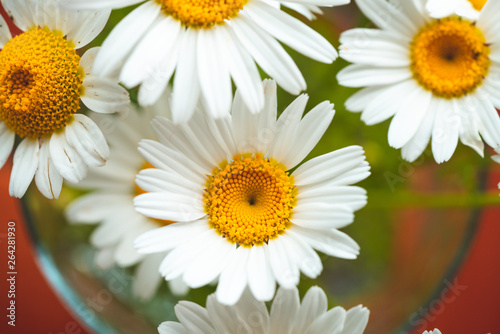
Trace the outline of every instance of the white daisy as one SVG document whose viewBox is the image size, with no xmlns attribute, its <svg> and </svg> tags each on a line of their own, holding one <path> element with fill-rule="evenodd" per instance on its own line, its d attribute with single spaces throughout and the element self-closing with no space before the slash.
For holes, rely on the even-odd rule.
<svg viewBox="0 0 500 334">
<path fill-rule="evenodd" d="M 500 146 L 500 119 L 495 109 L 500 107 L 500 36 L 497 24 L 500 20 L 500 0 L 488 0 L 475 22 L 454 15 L 437 20 L 429 17 L 424 7 L 425 0 L 400 1 L 399 7 L 385 0 L 357 0 L 358 7 L 381 29 L 356 28 L 345 32 L 341 35 L 340 55 L 345 59 L 354 63 L 341 71 L 337 77 L 341 85 L 352 87 L 367 87 L 354 94 L 346 103 L 346 107 L 353 112 L 362 112 L 361 119 L 368 125 L 379 123 L 393 116 L 388 135 L 389 144 L 393 147 L 402 149 L 402 155 L 407 160 L 412 161 L 419 157 L 431 140 L 435 160 L 439 163 L 449 160 L 453 154 L 459 140 L 483 155 L 484 142 L 495 148 Z"/>
<path fill-rule="evenodd" d="M 138 98 L 141 105 L 148 105 L 154 102 L 172 77 L 174 70 L 172 111 L 174 122 L 179 123 L 190 119 L 200 98 L 206 105 L 211 114 L 219 118 L 228 114 L 231 106 L 232 90 L 231 77 L 237 87 L 241 88 L 243 101 L 253 114 L 262 109 L 264 101 L 260 76 L 256 63 L 284 89 L 292 94 L 297 94 L 306 88 L 305 80 L 292 59 L 278 41 L 317 61 L 331 63 L 337 56 L 336 50 L 319 34 L 300 21 L 280 9 L 281 2 L 276 0 L 236 0 L 232 1 L 198 0 L 179 1 L 173 0 L 148 0 L 133 11 L 117 25 L 103 44 L 102 49 L 97 57 L 94 73 L 101 76 L 106 76 L 117 68 L 121 68 L 120 80 L 129 88 L 141 85 Z M 67 6 L 73 8 L 117 8 L 144 1 L 116 0 L 60 0 Z M 351 0 L 292 0 L 283 4 L 310 17 L 318 9 L 313 5 L 330 6 L 347 4 Z"/>
<path fill-rule="evenodd" d="M 421 334 L 442 334 L 440 330 L 436 328 L 434 330 L 430 331 L 425 331 Z"/>
<path fill-rule="evenodd" d="M 352 146 L 315 158 L 298 167 L 292 174 L 288 171 L 298 165 L 317 143 L 329 125 L 334 115 L 333 105 L 326 101 L 315 107 L 301 120 L 308 97 L 302 94 L 286 109 L 277 121 L 276 86 L 275 81 L 264 81 L 265 103 L 263 111 L 254 115 L 244 104 L 240 89 L 236 92 L 231 117 L 215 120 L 206 112 L 200 111 L 188 123 L 178 126 L 164 118 L 155 118 L 152 125 L 161 142 L 142 140 L 139 149 L 147 161 L 157 168 L 142 170 L 136 179 L 138 186 L 148 192 L 135 198 L 136 209 L 145 216 L 179 222 L 146 233 L 135 241 L 140 253 L 169 252 L 160 266 L 160 271 L 168 281 L 180 277 L 192 288 L 201 287 L 219 277 L 216 296 L 223 304 L 235 304 L 247 285 L 257 299 L 263 301 L 273 299 L 276 281 L 285 288 L 292 288 L 298 284 L 301 270 L 307 277 L 316 278 L 322 270 L 322 263 L 314 249 L 329 255 L 349 259 L 357 258 L 359 247 L 349 236 L 337 230 L 353 222 L 355 211 L 366 205 L 366 190 L 348 185 L 364 180 L 370 173 L 361 146 Z"/>
<path fill-rule="evenodd" d="M 455 14 L 474 20 L 478 18 L 480 11 L 486 2 L 486 0 L 427 0 L 426 8 L 429 12 L 430 16 L 436 18 L 440 18 L 448 16 Z"/>
<path fill-rule="evenodd" d="M 79 112 L 81 100 L 88 108 L 105 114 L 116 111 L 128 105 L 128 93 L 115 81 L 91 75 L 92 66 L 97 49 L 90 49 L 80 58 L 75 50 L 88 44 L 103 28 L 109 16 L 109 10 L 87 12 L 75 11 L 64 11 L 57 8 L 55 0 L 2 0 L 2 4 L 17 26 L 24 31 L 16 37 L 12 37 L 4 20 L 0 18 L 0 67 L 0 169 L 4 164 L 13 149 L 16 135 L 23 139 L 15 150 L 9 189 L 11 197 L 22 197 L 34 177 L 38 188 L 46 198 L 58 198 L 64 178 L 72 182 L 79 182 L 85 177 L 89 166 L 102 166 L 109 155 L 109 149 L 100 130 L 92 120 Z"/>
<path fill-rule="evenodd" d="M 154 139 L 155 135 L 148 123 L 157 115 L 167 115 L 168 107 L 166 101 L 168 93 L 161 99 L 154 106 L 139 112 L 132 110 L 119 116 L 111 115 L 98 115 L 92 118 L 106 130 L 106 138 L 111 148 L 111 154 L 106 166 L 97 168 L 91 169 L 87 178 L 78 184 L 79 188 L 93 190 L 87 194 L 78 198 L 69 205 L 66 210 L 66 216 L 70 222 L 80 224 L 99 224 L 91 237 L 91 243 L 99 250 L 95 259 L 97 265 L 103 269 L 108 269 L 114 265 L 125 267 L 138 264 L 133 285 L 133 291 L 140 299 L 148 299 L 152 297 L 159 286 L 162 279 L 158 271 L 159 266 L 165 254 L 139 254 L 133 246 L 133 242 L 136 237 L 145 232 L 173 222 L 150 219 L 136 212 L 133 203 L 133 197 L 143 192 L 135 183 L 136 174 L 148 164 L 137 150 L 138 142 L 143 138 Z M 188 288 L 179 279 L 171 284 L 172 291 L 176 294 L 185 294 Z"/>
<path fill-rule="evenodd" d="M 219 303 L 213 294 L 207 298 L 206 309 L 197 304 L 187 301 L 181 301 L 175 307 L 175 313 L 180 322 L 167 321 L 162 323 L 158 328 L 159 334 L 180 334 L 203 333 L 221 334 L 230 333 L 250 333 L 273 334 L 281 333 L 296 334 L 360 334 L 364 332 L 369 316 L 369 310 L 361 305 L 352 308 L 347 311 L 339 305 L 329 310 L 326 293 L 320 287 L 312 287 L 308 291 L 300 304 L 298 289 L 294 288 L 288 290 L 283 288 L 279 289 L 269 312 L 263 302 L 256 300 L 250 293 L 244 293 L 242 298 L 235 306 L 227 306 Z"/>
</svg>

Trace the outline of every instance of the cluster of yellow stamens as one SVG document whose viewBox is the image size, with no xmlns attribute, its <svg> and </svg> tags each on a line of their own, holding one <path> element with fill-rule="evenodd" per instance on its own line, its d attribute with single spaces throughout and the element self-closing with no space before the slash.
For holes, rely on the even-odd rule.
<svg viewBox="0 0 500 334">
<path fill-rule="evenodd" d="M 166 15 L 171 16 L 180 21 L 186 26 L 197 28 L 207 28 L 216 24 L 220 24 L 229 19 L 235 17 L 242 8 L 246 4 L 247 0 L 185 0 L 181 1 L 175 0 L 156 0 L 162 7 L 162 9 Z"/>
<path fill-rule="evenodd" d="M 249 155 L 236 156 L 232 162 L 225 162 L 208 177 L 207 186 L 204 196 L 205 210 L 209 217 L 211 227 L 230 242 L 242 246 L 249 247 L 266 243 L 284 233 L 287 228 L 291 226 L 290 220 L 295 202 L 293 179 L 286 171 L 284 166 L 264 158 L 262 155 Z"/>
<path fill-rule="evenodd" d="M 48 29 L 33 28 L 9 40 L 0 53 L 0 119 L 19 136 L 36 138 L 53 133 L 58 129 L 64 127 L 78 109 L 82 88 L 83 72 L 79 65 L 80 58 L 74 50 L 74 44 L 64 39 L 61 33 L 55 32 Z"/>
<path fill-rule="evenodd" d="M 411 68 L 415 78 L 421 86 L 438 96 L 446 98 L 460 97 L 472 92 L 480 85 L 487 74 L 490 66 L 490 50 L 481 31 L 472 23 L 457 17 L 451 17 L 445 19 L 437 20 L 424 27 L 415 37 L 411 46 Z"/>
<path fill-rule="evenodd" d="M 480 11 L 482 9 L 485 4 L 487 0 L 468 0 L 476 10 Z"/>
</svg>

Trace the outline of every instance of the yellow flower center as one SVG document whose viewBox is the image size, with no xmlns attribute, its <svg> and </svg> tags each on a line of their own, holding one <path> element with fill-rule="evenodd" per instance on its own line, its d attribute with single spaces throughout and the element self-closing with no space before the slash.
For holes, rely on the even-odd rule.
<svg viewBox="0 0 500 334">
<path fill-rule="evenodd" d="M 476 10 L 480 11 L 483 7 L 487 1 L 488 0 L 468 0 Z"/>
<path fill-rule="evenodd" d="M 79 108 L 80 95 L 83 91 L 83 71 L 79 65 L 80 58 L 74 49 L 74 44 L 64 39 L 61 33 L 44 28 L 33 28 L 9 40 L 0 53 L 0 119 L 13 131 L 21 137 L 37 138 L 52 133 L 66 125 Z"/>
<path fill-rule="evenodd" d="M 175 221 L 166 220 L 150 218 L 148 219 L 159 227 L 161 227 L 169 225 L 173 223 L 175 223 Z M 147 193 L 147 191 L 146 191 L 141 188 L 135 183 L 134 184 L 134 197 L 138 196 L 139 195 Z M 146 161 L 145 161 L 141 167 L 138 171 L 139 173 L 139 171 L 144 169 L 155 168 L 153 165 Z"/>
<path fill-rule="evenodd" d="M 411 46 L 411 68 L 415 79 L 426 89 L 430 91 L 435 95 L 445 98 L 451 98 L 460 97 L 472 92 L 480 85 L 487 74 L 490 66 L 490 61 L 489 57 L 490 49 L 481 31 L 472 23 L 457 17 L 451 17 L 445 19 L 437 20 L 421 29 L 414 39 Z"/>
<path fill-rule="evenodd" d="M 227 20 L 237 16 L 238 12 L 241 10 L 248 0 L 171 0 L 156 0 L 162 7 L 163 12 L 168 16 L 172 16 L 176 19 L 180 21 L 186 26 L 197 28 L 207 28 L 216 24 L 220 24 Z"/>
<path fill-rule="evenodd" d="M 293 178 L 288 175 L 284 166 L 271 160 L 265 159 L 260 154 L 254 155 L 247 154 L 241 157 L 236 155 L 230 163 L 226 161 L 208 177 L 206 189 L 204 196 L 205 210 L 209 217 L 211 226 L 218 233 L 232 243 L 247 247 L 263 244 L 285 232 L 291 225 L 290 220 L 295 202 Z"/>
</svg>

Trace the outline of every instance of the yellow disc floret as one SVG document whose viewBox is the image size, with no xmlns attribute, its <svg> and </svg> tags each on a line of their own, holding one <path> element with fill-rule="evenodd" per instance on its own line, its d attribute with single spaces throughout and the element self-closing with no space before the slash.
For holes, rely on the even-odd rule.
<svg viewBox="0 0 500 334">
<path fill-rule="evenodd" d="M 468 0 L 476 10 L 480 11 L 483 7 L 487 1 L 488 0 Z"/>
<path fill-rule="evenodd" d="M 74 50 L 74 44 L 64 39 L 61 33 L 55 32 L 48 29 L 33 28 L 11 39 L 0 52 L 0 119 L 13 131 L 21 137 L 37 138 L 52 133 L 65 126 L 79 107 L 80 96 L 82 91 L 83 70 L 79 66 L 80 58 Z"/>
<path fill-rule="evenodd" d="M 266 243 L 284 233 L 287 228 L 291 226 L 290 220 L 295 202 L 293 179 L 286 171 L 284 166 L 273 161 L 266 159 L 261 155 L 254 155 L 236 156 L 233 161 L 224 163 L 208 177 L 207 186 L 204 196 L 205 210 L 209 217 L 211 226 L 218 233 L 232 243 L 247 247 Z"/>
<path fill-rule="evenodd" d="M 177 0 L 156 0 L 162 7 L 163 12 L 168 16 L 171 16 L 180 21 L 186 26 L 197 28 L 207 28 L 216 24 L 220 24 L 229 19 L 235 17 L 242 8 L 246 4 L 247 0 L 185 0 L 181 1 Z"/>
<path fill-rule="evenodd" d="M 460 97 L 472 92 L 480 85 L 487 74 L 490 66 L 489 54 L 490 50 L 481 31 L 472 23 L 457 17 L 451 17 L 433 22 L 424 27 L 415 37 L 411 46 L 411 68 L 415 79 L 426 89 L 430 91 L 435 95 L 445 98 L 451 98 Z"/>
</svg>

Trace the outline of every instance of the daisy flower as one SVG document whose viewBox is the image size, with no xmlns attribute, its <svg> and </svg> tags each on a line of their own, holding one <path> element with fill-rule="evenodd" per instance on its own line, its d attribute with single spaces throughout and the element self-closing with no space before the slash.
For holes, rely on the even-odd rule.
<svg viewBox="0 0 500 334">
<path fill-rule="evenodd" d="M 430 331 L 425 331 L 421 334 L 442 334 L 440 330 L 436 328 L 434 330 Z"/>
<path fill-rule="evenodd" d="M 155 135 L 148 123 L 157 115 L 165 115 L 168 110 L 168 105 L 165 98 L 161 98 L 155 105 L 139 112 L 132 110 L 119 116 L 111 115 L 97 115 L 93 118 L 99 124 L 107 124 L 106 138 L 111 148 L 110 157 L 105 167 L 91 169 L 87 178 L 78 184 L 76 187 L 91 190 L 91 192 L 74 200 L 66 209 L 66 216 L 71 223 L 82 224 L 99 224 L 91 237 L 91 242 L 98 250 L 95 261 L 98 266 L 103 269 L 108 269 L 114 265 L 122 267 L 137 265 L 133 288 L 135 295 L 142 299 L 148 299 L 152 297 L 162 281 L 161 276 L 158 271 L 159 265 L 165 254 L 139 254 L 134 247 L 133 242 L 136 237 L 149 230 L 172 223 L 172 222 L 147 218 L 135 211 L 133 197 L 144 191 L 135 185 L 135 177 L 139 170 L 148 165 L 137 149 L 138 142 L 144 138 L 154 139 Z M 176 294 L 186 294 L 187 288 L 180 279 L 171 283 L 171 290 Z"/>
<path fill-rule="evenodd" d="M 325 132 L 334 115 L 333 105 L 326 101 L 315 107 L 301 120 L 308 97 L 302 94 L 285 110 L 277 121 L 276 86 L 275 81 L 264 81 L 265 105 L 261 113 L 253 114 L 244 103 L 239 89 L 236 93 L 231 117 L 215 120 L 205 110 L 201 110 L 187 123 L 178 126 L 165 118 L 158 117 L 151 123 L 161 142 L 142 140 L 139 149 L 145 158 L 155 168 L 142 170 L 135 181 L 146 193 L 135 197 L 136 210 L 149 217 L 177 221 L 177 223 L 147 232 L 136 240 L 136 246 L 141 253 L 169 252 L 160 266 L 160 273 L 168 280 L 180 277 L 192 288 L 201 287 L 218 278 L 217 299 L 224 304 L 235 304 L 247 285 L 259 301 L 272 300 L 277 282 L 285 288 L 292 288 L 298 284 L 301 272 L 314 279 L 322 272 L 322 263 L 314 249 L 331 256 L 349 259 L 357 258 L 359 247 L 349 236 L 337 230 L 353 222 L 355 211 L 366 205 L 366 190 L 348 185 L 364 180 L 369 174 L 369 168 L 360 146 L 352 146 L 309 160 L 290 173 L 307 155 Z"/>
<path fill-rule="evenodd" d="M 207 298 L 206 309 L 190 301 L 181 301 L 175 307 L 175 313 L 180 322 L 167 321 L 162 323 L 158 328 L 159 334 L 176 334 L 209 333 L 217 334 L 232 333 L 260 333 L 265 334 L 278 333 L 301 334 L 305 333 L 312 334 L 360 334 L 364 332 L 369 316 L 369 310 L 361 305 L 352 308 L 347 311 L 339 305 L 327 311 L 328 303 L 325 292 L 320 288 L 316 286 L 309 289 L 300 304 L 299 294 L 296 288 L 288 289 L 280 288 L 274 300 L 269 313 L 264 303 L 255 299 L 250 293 L 244 293 L 240 301 L 233 306 L 227 306 L 220 303 L 213 294 Z"/>
<path fill-rule="evenodd" d="M 486 0 L 428 0 L 426 7 L 429 12 L 430 16 L 436 18 L 440 18 L 448 16 L 455 14 L 474 20 L 478 18 L 480 11 L 486 2 Z"/>
<path fill-rule="evenodd" d="M 454 153 L 459 140 L 464 144 L 471 147 L 483 156 L 484 146 L 483 141 L 494 148 L 500 147 L 500 119 L 495 108 L 500 107 L 500 36 L 496 25 L 500 18 L 500 0 L 491 0 L 486 3 L 476 22 L 454 15 L 439 19 L 430 19 L 422 0 L 401 1 L 399 7 L 385 0 L 357 0 L 358 7 L 381 29 L 356 28 L 345 32 L 341 35 L 340 55 L 353 64 L 340 71 L 337 77 L 341 85 L 352 87 L 367 87 L 354 94 L 346 103 L 346 107 L 353 112 L 362 112 L 361 119 L 368 125 L 379 123 L 393 116 L 388 133 L 389 144 L 395 148 L 401 148 L 403 157 L 409 161 L 413 161 L 420 156 L 431 140 L 434 158 L 439 163 L 448 161 Z"/>
<path fill-rule="evenodd" d="M 103 28 L 109 16 L 109 10 L 81 12 L 59 10 L 55 0 L 2 0 L 2 4 L 15 23 L 23 32 L 13 38 L 4 20 L 0 21 L 0 91 L 0 168 L 4 165 L 14 147 L 15 137 L 22 138 L 15 152 L 9 187 L 10 196 L 22 198 L 33 178 L 41 193 L 48 198 L 58 198 L 64 178 L 72 182 L 79 182 L 87 175 L 88 166 L 103 166 L 110 152 L 100 130 L 94 122 L 80 112 L 80 102 L 96 112 L 107 113 L 119 110 L 128 104 L 128 93 L 115 81 L 91 75 L 93 62 L 97 49 L 88 50 L 81 58 L 75 51 L 89 43 Z"/>
<path fill-rule="evenodd" d="M 220 1 L 190 0 L 186 1 L 166 0 L 108 0 L 62 0 L 63 5 L 72 8 L 116 8 L 144 2 L 117 25 L 103 44 L 94 68 L 95 75 L 105 76 L 121 67 L 121 83 L 130 88 L 141 84 L 138 97 L 140 105 L 148 105 L 154 102 L 170 80 L 174 71 L 172 110 L 174 123 L 186 122 L 192 115 L 200 98 L 213 116 L 219 118 L 228 114 L 231 106 L 232 94 L 231 78 L 236 86 L 241 89 L 244 103 L 254 114 L 263 108 L 264 100 L 261 78 L 256 63 L 284 89 L 295 95 L 306 89 L 305 80 L 292 59 L 278 41 L 315 60 L 329 64 L 337 58 L 337 52 L 328 41 L 308 26 L 280 9 L 281 2 L 276 0 L 242 0 Z M 294 0 L 284 3 L 289 7 L 302 12 L 309 17 L 318 10 L 314 5 L 329 6 L 348 4 L 351 0 Z"/>
</svg>

